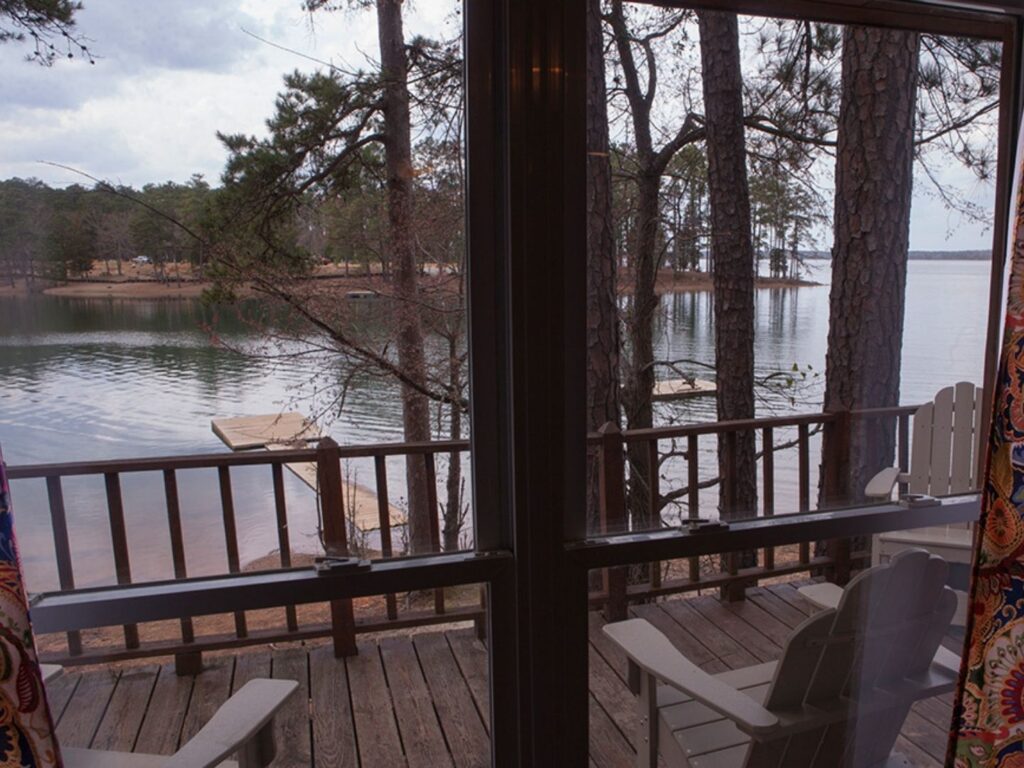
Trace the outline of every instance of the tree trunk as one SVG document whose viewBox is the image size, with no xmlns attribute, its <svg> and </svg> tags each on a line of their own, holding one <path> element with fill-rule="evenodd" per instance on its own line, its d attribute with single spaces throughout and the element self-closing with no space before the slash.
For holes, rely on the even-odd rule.
<svg viewBox="0 0 1024 768">
<path fill-rule="evenodd" d="M 653 426 L 652 394 L 655 380 L 653 343 L 655 314 L 658 307 L 656 280 L 658 266 L 657 239 L 659 223 L 659 200 L 660 174 L 646 173 L 642 171 L 637 181 L 637 204 L 633 269 L 633 293 L 627 323 L 630 345 L 630 354 L 624 394 L 628 429 L 645 429 Z M 650 465 L 647 446 L 641 442 L 630 443 L 628 451 L 629 473 L 628 504 L 633 530 L 656 527 L 657 523 L 650 514 L 648 479 Z"/>
<path fill-rule="evenodd" d="M 899 403 L 901 358 L 909 235 L 918 57 L 918 34 L 874 28 L 848 27 L 843 31 L 842 96 L 838 132 L 832 277 L 824 407 L 826 411 L 892 406 Z M 893 464 L 895 439 L 893 420 L 862 421 L 851 425 L 847 460 L 839 461 L 847 447 L 834 429 L 826 432 L 823 439 L 821 505 L 850 503 L 862 499 L 866 483 L 877 470 Z"/>
<path fill-rule="evenodd" d="M 419 312 L 416 261 L 411 227 L 413 212 L 413 185 L 408 68 L 403 29 L 401 0 L 377 0 L 378 29 L 384 97 L 385 160 L 387 177 L 388 260 L 393 266 L 398 357 L 401 368 L 414 380 L 424 381 L 426 374 L 422 326 Z M 413 553 L 432 551 L 430 510 L 427 501 L 426 475 L 423 456 L 407 457 L 407 470 L 410 548 Z M 402 392 L 404 439 L 410 443 L 431 440 L 427 397 L 403 383 Z"/>
<path fill-rule="evenodd" d="M 587 109 L 588 185 L 587 234 L 588 248 L 587 287 L 587 428 L 594 432 L 607 422 L 619 423 L 619 345 L 617 295 L 617 271 L 612 204 L 604 49 L 600 0 L 587 0 L 588 63 L 587 67 Z M 599 493 L 596 461 L 589 461 L 587 484 L 588 529 L 592 532 L 598 531 L 599 509 Z"/>
<path fill-rule="evenodd" d="M 754 258 L 743 118 L 742 85 L 737 17 L 732 13 L 706 11 L 698 13 L 707 135 L 708 177 L 711 208 L 711 245 L 715 267 L 713 278 L 717 393 L 717 416 L 720 421 L 754 418 Z M 757 510 L 756 459 L 753 431 L 719 436 L 720 514 L 723 519 L 749 516 Z M 740 567 L 756 565 L 756 549 L 742 553 Z"/>
</svg>

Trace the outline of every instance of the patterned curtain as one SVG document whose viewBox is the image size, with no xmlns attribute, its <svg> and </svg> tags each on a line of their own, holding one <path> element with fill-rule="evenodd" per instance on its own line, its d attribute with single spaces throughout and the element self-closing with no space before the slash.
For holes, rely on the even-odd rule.
<svg viewBox="0 0 1024 768">
<path fill-rule="evenodd" d="M 988 468 L 983 492 L 982 510 L 975 550 L 967 635 L 968 640 L 956 702 L 947 765 L 957 768 L 1024 768 L 1024 196 L 1021 181 L 1024 159 L 1024 133 L 1022 129 L 1016 157 L 1018 165 L 1014 186 L 1015 214 L 1007 237 L 1010 257 L 1007 310 L 989 443 Z"/>
<path fill-rule="evenodd" d="M 62 765 L 36 656 L 25 591 L 23 585 L 14 532 L 11 502 L 5 467 L 0 452 L 0 765 L 12 768 L 41 768 Z"/>
</svg>

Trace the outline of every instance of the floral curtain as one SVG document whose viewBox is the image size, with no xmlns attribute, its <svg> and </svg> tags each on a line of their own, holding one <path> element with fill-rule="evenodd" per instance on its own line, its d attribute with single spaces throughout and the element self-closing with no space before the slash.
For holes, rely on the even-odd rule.
<svg viewBox="0 0 1024 768">
<path fill-rule="evenodd" d="M 36 656 L 25 591 L 23 585 L 14 532 L 11 502 L 5 467 L 0 452 L 0 765 L 12 768 L 40 768 L 62 765 Z"/>
<path fill-rule="evenodd" d="M 1008 235 L 1010 257 L 1007 310 L 989 443 L 988 469 L 983 490 L 982 511 L 975 548 L 970 610 L 967 625 L 967 644 L 955 709 L 947 764 L 959 768 L 1024 768 L 1024 194 L 1020 180 L 1024 171 L 1024 133 L 1022 129 L 1016 157 L 1018 165 L 1014 186 L 1015 212 Z"/>
</svg>

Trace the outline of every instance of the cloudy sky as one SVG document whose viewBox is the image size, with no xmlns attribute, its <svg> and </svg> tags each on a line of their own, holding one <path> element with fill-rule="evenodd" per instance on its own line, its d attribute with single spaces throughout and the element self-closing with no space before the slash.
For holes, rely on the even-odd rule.
<svg viewBox="0 0 1024 768">
<path fill-rule="evenodd" d="M 84 180 L 70 172 L 41 164 L 44 160 L 67 165 L 112 182 L 140 186 L 148 182 L 185 181 L 196 172 L 216 184 L 226 158 L 215 132 L 262 134 L 283 74 L 295 69 L 312 70 L 319 65 L 258 38 L 317 59 L 351 67 L 366 66 L 367 57 L 376 58 L 376 33 L 372 11 L 304 14 L 301 0 L 86 0 L 77 25 L 97 57 L 95 66 L 80 60 L 61 60 L 52 69 L 25 62 L 26 45 L 0 45 L 0 104 L 0 177 L 36 177 L 56 187 Z M 914 198 L 911 247 L 917 249 L 988 248 L 992 234 L 949 213 L 934 197 L 920 192 Z M 449 37 L 457 31 L 454 0 L 416 0 L 407 20 L 407 32 Z M 991 186 L 976 183 L 960 169 L 951 167 L 942 174 L 988 208 L 993 195 Z"/>
</svg>

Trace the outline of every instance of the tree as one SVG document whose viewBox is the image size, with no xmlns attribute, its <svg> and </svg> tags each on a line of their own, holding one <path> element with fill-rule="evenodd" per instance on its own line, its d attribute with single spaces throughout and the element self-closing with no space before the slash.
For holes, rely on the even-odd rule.
<svg viewBox="0 0 1024 768">
<path fill-rule="evenodd" d="M 39 265 L 45 257 L 47 233 L 52 215 L 53 193 L 46 185 L 35 179 L 24 180 L 12 179 L 0 183 L 0 263 L 4 264 L 7 280 L 12 287 L 18 278 L 25 279 L 29 285 L 37 275 Z"/>
<path fill-rule="evenodd" d="M 278 97 L 275 114 L 268 122 L 270 137 L 221 136 L 230 152 L 219 208 L 226 235 L 217 246 L 217 262 L 212 272 L 225 287 L 245 283 L 291 307 L 296 317 L 314 325 L 340 353 L 397 381 L 402 389 L 404 438 L 415 443 L 431 439 L 429 403 L 433 402 L 464 410 L 465 398 L 452 395 L 452 385 L 429 372 L 424 345 L 424 315 L 450 311 L 423 294 L 417 281 L 420 266 L 415 202 L 416 184 L 411 139 L 410 70 L 415 69 L 418 108 L 430 113 L 435 96 L 462 71 L 457 47 L 420 39 L 404 40 L 401 1 L 379 0 L 376 4 L 381 60 L 378 72 L 321 72 L 306 76 L 297 72 L 286 77 L 286 91 Z M 351 170 L 368 159 L 379 164 L 386 200 L 386 250 L 391 269 L 388 280 L 393 335 L 384 340 L 365 337 L 346 315 L 343 303 L 303 281 L 316 263 L 312 253 L 300 246 L 298 237 L 307 207 L 335 198 L 351 178 Z M 423 457 L 414 454 L 407 459 L 410 546 L 413 552 L 431 551 L 431 517 Z M 452 106 L 445 101 L 431 119 L 441 122 Z M 305 5 L 311 10 L 330 5 L 312 0 Z"/>
<path fill-rule="evenodd" d="M 849 26 L 843 31 L 842 100 L 838 127 L 832 281 L 824 405 L 826 412 L 897 405 L 899 401 L 902 342 L 915 140 L 915 118 L 918 87 L 919 35 L 911 32 Z M 860 419 L 851 425 L 848 458 L 837 467 L 838 487 L 822 489 L 823 503 L 844 503 L 861 498 L 868 479 L 880 469 L 893 463 L 894 433 L 890 425 Z M 824 434 L 822 457 L 840 457 L 842 436 L 833 431 Z"/>
<path fill-rule="evenodd" d="M 412 228 L 413 210 L 413 172 L 408 75 L 409 70 L 402 18 L 403 0 L 377 0 L 376 6 L 381 62 L 381 77 L 383 97 L 383 117 L 382 126 L 386 174 L 389 251 L 394 267 L 394 285 L 398 311 L 397 344 L 399 364 L 410 379 L 423 383 L 426 376 L 423 332 L 417 307 L 417 269 Z M 429 513 L 425 471 L 420 457 L 410 456 L 406 462 L 410 512 L 410 542 L 413 553 L 431 551 L 430 527 L 426 522 Z M 402 383 L 404 437 L 406 441 L 419 442 L 431 439 L 427 398 L 411 384 Z M 414 510 L 427 510 L 415 515 Z"/>
<path fill-rule="evenodd" d="M 54 209 L 46 240 L 46 250 L 51 266 L 51 275 L 59 280 L 71 275 L 83 275 L 89 272 L 97 255 L 97 237 L 94 217 L 91 213 L 86 190 L 77 186 L 73 186 L 64 191 Z"/>
<path fill-rule="evenodd" d="M 721 421 L 754 418 L 754 261 L 744 128 L 738 21 L 734 13 L 703 11 L 698 13 L 707 137 L 708 183 L 711 207 L 711 245 L 714 263 L 714 307 L 717 416 Z M 752 514 L 757 508 L 756 454 L 753 430 L 719 435 L 719 475 L 725 479 L 720 496 L 720 515 L 725 519 Z M 744 552 L 740 566 L 756 566 L 756 550 Z"/>
<path fill-rule="evenodd" d="M 587 11 L 587 275 L 587 429 L 593 432 L 608 422 L 620 425 L 619 373 L 619 324 L 617 298 L 617 259 L 612 207 L 612 174 L 609 145 L 603 26 L 601 16 L 601 0 L 587 0 Z M 598 472 L 592 463 L 588 463 L 588 518 L 593 531 L 599 512 Z"/>
<path fill-rule="evenodd" d="M 662 178 L 671 160 L 680 149 L 703 138 L 705 131 L 693 114 L 688 114 L 659 146 L 655 141 L 654 118 L 658 84 L 658 62 L 654 46 L 685 24 L 688 12 L 656 10 L 646 19 L 648 26 L 639 32 L 631 27 L 623 1 L 613 0 L 607 19 L 612 31 L 621 78 L 617 80 L 628 108 L 635 144 L 632 179 L 636 197 L 632 218 L 629 254 L 632 290 L 628 300 L 625 326 L 629 353 L 623 372 L 623 398 L 627 424 L 630 429 L 650 428 L 653 423 L 652 395 L 655 381 L 654 338 L 654 321 L 658 305 L 656 282 L 662 259 L 659 244 L 661 226 L 660 193 Z M 653 527 L 658 521 L 651 519 L 647 482 L 651 461 L 645 444 L 631 443 L 628 450 L 630 473 L 628 505 L 634 529 Z"/>
<path fill-rule="evenodd" d="M 76 13 L 81 10 L 82 4 L 73 0 L 0 0 L 0 43 L 15 41 L 20 42 L 30 37 L 34 43 L 34 49 L 28 57 L 48 66 L 58 58 L 73 58 L 77 55 L 95 63 L 86 44 L 73 33 Z"/>
</svg>

